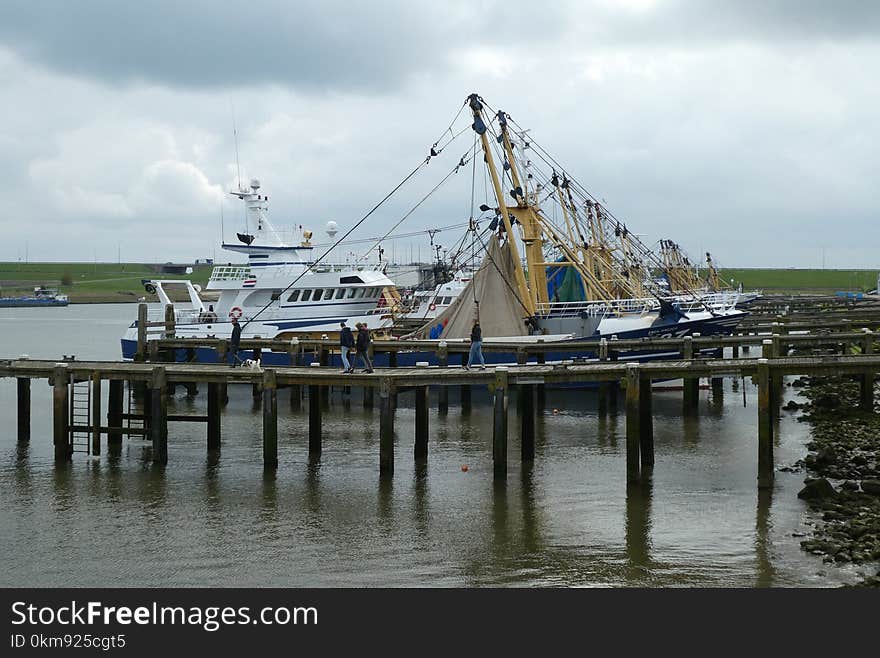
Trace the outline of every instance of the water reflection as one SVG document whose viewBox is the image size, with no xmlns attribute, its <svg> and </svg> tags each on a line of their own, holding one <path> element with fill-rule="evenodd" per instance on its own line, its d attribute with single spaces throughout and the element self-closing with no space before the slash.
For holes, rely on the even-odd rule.
<svg viewBox="0 0 880 658">
<path fill-rule="evenodd" d="M 771 551 L 771 541 L 770 537 L 772 528 L 770 513 L 772 498 L 772 490 L 759 490 L 757 498 L 756 530 L 755 537 L 755 550 L 757 566 L 756 577 L 756 587 L 768 587 L 774 585 L 776 574 L 776 569 L 773 565 Z"/>
<path fill-rule="evenodd" d="M 627 580 L 635 582 L 643 581 L 649 576 L 652 567 L 651 548 L 651 511 L 653 488 L 653 469 L 649 466 L 642 468 L 641 477 L 637 482 L 627 484 L 626 495 L 625 540 L 628 567 L 627 572 Z"/>
</svg>

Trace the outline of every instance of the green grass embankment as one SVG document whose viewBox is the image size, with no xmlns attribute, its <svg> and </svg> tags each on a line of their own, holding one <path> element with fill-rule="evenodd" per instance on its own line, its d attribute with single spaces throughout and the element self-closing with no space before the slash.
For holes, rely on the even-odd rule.
<svg viewBox="0 0 880 658">
<path fill-rule="evenodd" d="M 162 274 L 159 266 L 139 263 L 0 263 L 0 296 L 15 296 L 32 292 L 34 287 L 40 285 L 58 289 L 69 296 L 71 303 L 95 303 L 136 302 L 140 297 L 147 296 L 141 283 L 142 279 L 154 278 L 175 279 L 188 279 L 204 288 L 210 275 L 212 265 L 196 265 L 190 275 Z M 147 300 L 155 300 L 155 296 L 150 295 Z"/>
<path fill-rule="evenodd" d="M 811 269 L 735 269 L 729 268 L 718 271 L 720 275 L 728 284 L 733 278 L 737 287 L 741 281 L 745 290 L 760 290 L 778 292 L 798 292 L 802 293 L 813 292 L 832 294 L 837 291 L 855 291 L 866 292 L 877 287 L 878 270 L 833 270 Z"/>
</svg>

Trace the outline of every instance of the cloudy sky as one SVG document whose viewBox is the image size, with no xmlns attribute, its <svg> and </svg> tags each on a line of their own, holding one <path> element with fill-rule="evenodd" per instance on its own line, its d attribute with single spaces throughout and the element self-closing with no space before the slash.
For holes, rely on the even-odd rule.
<svg viewBox="0 0 880 658">
<path fill-rule="evenodd" d="M 242 228 L 240 206 L 225 194 L 237 184 L 233 121 L 237 128 L 242 178 L 259 177 L 270 200 L 272 220 L 281 225 L 305 224 L 319 230 L 332 218 L 344 229 L 354 223 L 420 161 L 473 90 L 514 117 L 581 182 L 647 242 L 673 238 L 695 256 L 709 249 L 724 266 L 820 266 L 835 267 L 878 267 L 880 237 L 877 145 L 880 140 L 880 3 L 839 0 L 556 0 L 552 2 L 430 2 L 251 0 L 247 2 L 75 0 L 4 0 L 0 7 L 0 171 L 6 186 L 0 201 L 0 260 L 114 260 L 179 261 L 225 255 L 218 249 L 222 213 L 227 239 Z M 446 173 L 469 144 L 458 141 L 356 233 L 361 237 L 381 234 Z M 471 186 L 455 182 L 433 197 L 399 229 L 408 232 L 467 221 Z M 398 261 L 426 239 L 393 242 Z"/>
</svg>

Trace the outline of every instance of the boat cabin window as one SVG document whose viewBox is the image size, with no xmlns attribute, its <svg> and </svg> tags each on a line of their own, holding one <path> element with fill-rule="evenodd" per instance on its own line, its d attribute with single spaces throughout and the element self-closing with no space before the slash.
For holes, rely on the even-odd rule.
<svg viewBox="0 0 880 658">
<path fill-rule="evenodd" d="M 303 292 L 301 300 L 305 302 L 310 300 L 312 291 L 309 289 L 307 289 L 303 291 Z"/>
<path fill-rule="evenodd" d="M 451 303 L 452 299 L 451 297 L 444 297 L 442 301 L 442 304 L 447 305 Z"/>
<path fill-rule="evenodd" d="M 270 299 L 273 301 L 279 300 L 282 292 L 281 290 L 273 290 Z"/>
<path fill-rule="evenodd" d="M 365 288 L 361 288 L 357 289 L 357 297 L 358 299 L 363 298 L 365 294 L 367 289 Z"/>
<path fill-rule="evenodd" d="M 339 300 L 343 298 L 345 294 L 346 290 L 345 288 L 338 288 L 336 291 L 335 299 Z"/>
<path fill-rule="evenodd" d="M 350 288 L 348 292 L 347 299 L 352 299 L 354 298 L 356 294 L 358 289 L 356 288 Z"/>
<path fill-rule="evenodd" d="M 300 294 L 301 291 L 297 289 L 292 292 L 288 298 L 287 302 L 297 302 L 299 298 Z"/>
<path fill-rule="evenodd" d="M 327 288 L 324 292 L 323 300 L 329 300 L 333 298 L 333 294 L 334 292 L 332 288 Z"/>
<path fill-rule="evenodd" d="M 374 297 L 378 295 L 379 289 L 380 288 L 375 287 L 371 288 L 367 294 L 368 297 Z"/>
<path fill-rule="evenodd" d="M 319 301 L 321 298 L 323 291 L 322 289 L 315 289 L 312 298 L 313 301 Z"/>
</svg>

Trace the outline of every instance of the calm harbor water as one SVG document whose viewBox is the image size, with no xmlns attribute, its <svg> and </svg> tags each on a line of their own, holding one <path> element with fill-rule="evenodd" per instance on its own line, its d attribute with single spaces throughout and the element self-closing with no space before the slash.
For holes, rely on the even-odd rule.
<svg viewBox="0 0 880 658">
<path fill-rule="evenodd" d="M 279 468 L 274 476 L 263 475 L 261 451 L 261 411 L 253 405 L 250 388 L 230 386 L 230 401 L 222 417 L 223 446 L 220 456 L 207 457 L 203 424 L 169 424 L 169 464 L 163 468 L 152 465 L 148 442 L 125 439 L 120 452 L 93 457 L 77 453 L 69 466 L 55 467 L 51 443 L 51 390 L 43 380 L 32 383 L 32 439 L 29 445 L 16 444 L 15 380 L 0 380 L 0 553 L 5 557 L 0 586 L 828 586 L 857 581 L 856 569 L 832 567 L 801 551 L 794 533 L 808 532 L 811 516 L 796 496 L 805 474 L 778 472 L 773 495 L 759 495 L 756 486 L 756 390 L 746 382 L 746 399 L 726 381 L 723 405 L 701 390 L 699 419 L 682 418 L 680 390 L 654 393 L 656 467 L 649 484 L 626 489 L 624 416 L 598 417 L 595 393 L 571 390 L 547 392 L 545 412 L 539 417 L 534 467 L 520 467 L 515 404 L 511 402 L 509 475 L 505 486 L 492 483 L 491 416 L 487 392 L 475 389 L 473 413 L 462 417 L 453 390 L 448 417 L 438 417 L 433 392 L 428 466 L 418 470 L 412 459 L 414 415 L 411 394 L 401 394 L 396 417 L 395 474 L 389 482 L 378 477 L 378 412 L 364 412 L 359 391 L 331 394 L 331 410 L 324 415 L 324 451 L 319 463 L 308 463 L 307 411 L 291 413 L 284 390 L 279 392 Z M 137 313 L 134 305 L 82 305 L 56 309 L 0 309 L 0 359 L 28 354 L 33 358 L 119 358 L 119 336 Z M 776 447 L 777 467 L 804 456 L 809 428 L 783 412 Z M 181 389 L 168 407 L 171 414 L 205 409 L 205 396 L 189 400 Z"/>
</svg>

